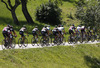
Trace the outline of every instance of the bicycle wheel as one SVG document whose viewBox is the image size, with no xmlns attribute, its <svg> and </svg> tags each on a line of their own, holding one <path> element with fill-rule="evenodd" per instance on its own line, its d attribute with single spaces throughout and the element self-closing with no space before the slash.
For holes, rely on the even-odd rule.
<svg viewBox="0 0 100 68">
<path fill-rule="evenodd" d="M 46 42 L 43 38 L 43 36 L 40 40 L 40 44 L 42 47 L 46 45 Z"/>
<path fill-rule="evenodd" d="M 66 39 L 67 38 L 63 37 L 63 45 L 67 44 L 66 43 Z"/>
<path fill-rule="evenodd" d="M 35 38 L 34 37 L 31 39 L 31 43 L 33 47 L 34 46 L 36 42 Z"/>
<path fill-rule="evenodd" d="M 22 38 L 19 38 L 18 42 L 18 46 L 21 47 L 22 47 L 23 41 L 22 43 Z"/>
<path fill-rule="evenodd" d="M 98 34 L 97 38 L 97 42 L 100 42 L 100 36 Z"/>
<path fill-rule="evenodd" d="M 70 35 L 68 38 L 68 44 L 69 44 L 73 43 L 71 41 Z"/>
<path fill-rule="evenodd" d="M 92 37 L 91 35 L 91 42 L 94 42 L 96 38 L 94 34 Z"/>
<path fill-rule="evenodd" d="M 46 46 L 49 46 L 51 41 L 50 37 L 47 37 L 46 42 Z"/>
<path fill-rule="evenodd" d="M 28 39 L 26 37 L 24 41 L 24 46 L 27 47 L 28 45 Z"/>
<path fill-rule="evenodd" d="M 14 38 L 12 41 L 11 48 L 15 48 L 16 44 L 16 42 Z"/>
<path fill-rule="evenodd" d="M 56 45 L 57 44 L 56 41 L 55 37 L 52 37 L 51 40 L 52 46 Z"/>
<path fill-rule="evenodd" d="M 56 41 L 57 41 L 57 45 L 60 45 L 62 42 L 60 37 L 58 37 Z"/>
</svg>

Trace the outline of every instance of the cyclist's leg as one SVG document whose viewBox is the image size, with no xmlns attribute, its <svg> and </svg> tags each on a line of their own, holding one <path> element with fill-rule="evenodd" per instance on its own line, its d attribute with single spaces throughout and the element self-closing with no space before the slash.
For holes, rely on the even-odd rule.
<svg viewBox="0 0 100 68">
<path fill-rule="evenodd" d="M 20 33 L 23 43 L 25 39 L 24 32 L 23 31 L 20 31 Z"/>
<path fill-rule="evenodd" d="M 2 32 L 2 33 L 4 37 L 4 39 L 5 41 L 7 36 L 5 31 Z"/>
</svg>

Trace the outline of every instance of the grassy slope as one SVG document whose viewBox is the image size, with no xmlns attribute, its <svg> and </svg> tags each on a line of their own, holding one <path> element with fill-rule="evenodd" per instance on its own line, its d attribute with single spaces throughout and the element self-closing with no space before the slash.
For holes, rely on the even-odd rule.
<svg viewBox="0 0 100 68">
<path fill-rule="evenodd" d="M 18 40 L 19 36 L 20 37 L 19 33 L 19 29 L 21 28 L 23 24 L 26 24 L 29 32 L 30 34 L 32 29 L 33 29 L 35 25 L 37 25 L 39 28 L 40 30 L 45 24 L 39 22 L 35 20 L 35 11 L 36 7 L 43 3 L 47 2 L 49 0 L 32 0 L 30 1 L 29 1 L 27 5 L 28 9 L 29 12 L 33 19 L 35 23 L 35 24 L 27 24 L 24 16 L 21 10 L 21 4 L 16 10 L 16 14 L 18 18 L 18 19 L 20 22 L 20 26 L 15 25 L 14 26 L 13 21 L 10 11 L 8 11 L 5 5 L 1 2 L 0 3 L 0 33 L 1 31 L 0 35 L 1 41 L 0 39 L 0 43 L 3 38 L 2 33 L 2 31 L 3 27 L 7 25 L 8 24 L 9 24 L 13 25 L 15 30 L 16 30 L 18 36 L 16 40 Z M 75 12 L 75 6 L 74 8 L 73 3 L 67 1 L 63 1 L 63 5 L 59 7 L 62 9 L 62 13 L 63 21 L 67 22 L 65 24 L 65 30 L 68 31 L 69 26 L 68 25 L 72 23 L 74 23 L 78 24 L 78 23 L 77 19 L 72 20 L 72 19 L 67 18 L 67 13 L 68 15 L 71 11 L 73 15 Z M 28 38 L 30 43 L 30 40 L 32 37 L 31 33 L 30 36 Z M 53 28 L 53 26 L 50 27 Z M 69 35 L 65 36 L 68 37 L 68 36 Z M 13 1 L 12 3 L 14 3 Z"/>
<path fill-rule="evenodd" d="M 100 68 L 100 44 L 91 45 L 87 44 L 89 45 L 77 45 L 76 47 L 70 46 L 59 46 L 44 48 L 29 49 L 23 50 L 25 49 L 21 50 L 10 50 L 0 51 L 0 68 Z"/>
</svg>

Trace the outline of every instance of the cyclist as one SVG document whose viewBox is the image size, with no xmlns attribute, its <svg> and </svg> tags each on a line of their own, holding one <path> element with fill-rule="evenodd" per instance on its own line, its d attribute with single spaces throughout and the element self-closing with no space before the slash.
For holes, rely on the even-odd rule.
<svg viewBox="0 0 100 68">
<path fill-rule="evenodd" d="M 60 31 L 61 41 L 65 32 L 63 25 L 59 25 L 58 27 L 59 33 Z"/>
<path fill-rule="evenodd" d="M 57 25 L 54 26 L 56 27 L 52 30 L 54 37 L 55 35 L 55 41 L 59 35 L 60 37 L 60 33 L 57 27 Z"/>
<path fill-rule="evenodd" d="M 70 25 L 69 31 L 70 37 L 72 34 L 74 38 L 75 36 L 75 32 L 74 32 L 76 28 L 74 24 L 73 23 L 71 27 Z"/>
<path fill-rule="evenodd" d="M 26 26 L 27 25 L 22 25 L 24 26 L 20 29 L 19 33 L 21 36 L 23 40 L 22 39 L 22 44 L 24 42 L 25 38 L 24 32 L 26 32 L 28 36 L 28 32 Z"/>
<path fill-rule="evenodd" d="M 82 38 L 83 40 L 83 35 L 86 34 L 85 26 L 81 26 L 81 30 Z"/>
<path fill-rule="evenodd" d="M 33 36 L 36 36 L 38 39 L 38 36 L 37 32 L 39 32 L 39 30 L 37 26 L 35 26 L 35 27 L 32 31 Z"/>
<path fill-rule="evenodd" d="M 10 29 L 10 25 L 8 24 L 7 26 L 3 28 L 2 33 L 5 39 L 3 40 L 9 40 L 8 29 Z"/>
<path fill-rule="evenodd" d="M 92 32 L 90 28 L 90 26 L 88 26 L 87 31 L 88 36 L 92 36 Z"/>
<path fill-rule="evenodd" d="M 76 29 L 79 34 L 81 31 L 81 26 L 79 25 Z"/>
<path fill-rule="evenodd" d="M 46 37 L 49 36 L 49 29 L 48 31 L 47 26 L 44 26 L 41 31 L 41 33 L 44 38 L 45 41 L 46 39 Z"/>
<path fill-rule="evenodd" d="M 9 36 L 12 41 L 13 35 L 14 33 L 15 38 L 17 36 L 15 30 L 14 31 L 13 26 L 10 26 L 10 29 L 8 31 Z"/>
</svg>

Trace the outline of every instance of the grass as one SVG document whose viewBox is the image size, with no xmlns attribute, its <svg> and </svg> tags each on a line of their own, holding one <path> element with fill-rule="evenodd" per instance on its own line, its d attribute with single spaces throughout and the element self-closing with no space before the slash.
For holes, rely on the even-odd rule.
<svg viewBox="0 0 100 68">
<path fill-rule="evenodd" d="M 37 21 L 35 19 L 35 13 L 36 7 L 43 3 L 45 3 L 49 0 L 40 0 L 42 1 L 38 0 L 32 0 L 28 2 L 27 7 L 30 14 L 32 18 L 35 23 L 36 24 L 29 24 L 27 23 L 25 18 L 23 14 L 21 9 L 21 5 L 20 4 L 16 10 L 16 14 L 20 23 L 20 25 L 18 26 L 13 23 L 13 21 L 10 11 L 9 12 L 5 5 L 1 2 L 0 3 L 0 10 L 1 8 L 0 13 L 0 33 L 1 31 L 0 35 L 0 39 L 1 37 L 0 42 L 1 42 L 3 38 L 2 31 L 3 28 L 8 24 L 9 24 L 13 25 L 18 37 L 16 39 L 17 42 L 18 38 L 20 38 L 19 31 L 19 30 L 22 26 L 23 24 L 27 25 L 27 26 L 29 33 L 29 37 L 28 38 L 30 44 L 31 40 L 30 40 L 32 37 L 32 29 L 35 28 L 33 27 L 37 25 L 39 28 L 40 31 L 45 24 Z M 60 5 L 60 7 L 62 10 L 62 20 L 66 22 L 64 25 L 66 32 L 68 33 L 68 29 L 70 24 L 75 23 L 75 25 L 78 25 L 79 24 L 79 20 L 77 20 L 74 16 L 74 14 L 76 10 L 75 6 L 73 5 L 73 1 L 69 1 L 63 0 L 63 5 Z M 71 14 L 69 13 L 71 12 L 74 18 L 74 19 L 67 18 L 67 14 Z M 66 36 L 66 40 L 67 39 L 69 35 L 67 34 Z M 52 30 L 54 26 L 51 26 L 51 28 Z M 12 0 L 12 4 L 14 1 Z"/>
<path fill-rule="evenodd" d="M 100 53 L 99 55 L 100 51 L 100 44 L 91 44 L 93 45 L 87 44 L 84 44 L 80 45 L 76 45 L 75 47 L 71 46 L 60 46 L 50 47 L 29 49 L 24 49 L 26 50 L 22 49 L 10 50 L 6 50 L 0 51 L 0 68 L 100 68 Z"/>
</svg>

